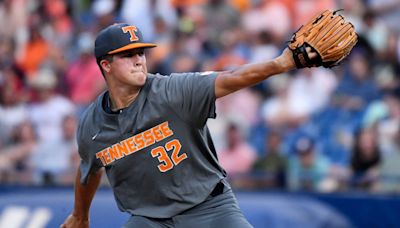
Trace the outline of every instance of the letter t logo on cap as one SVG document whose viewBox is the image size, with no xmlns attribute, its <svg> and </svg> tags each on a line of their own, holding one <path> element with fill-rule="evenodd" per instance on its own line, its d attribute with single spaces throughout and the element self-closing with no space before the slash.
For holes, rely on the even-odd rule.
<svg viewBox="0 0 400 228">
<path fill-rule="evenodd" d="M 137 29 L 135 26 L 124 26 L 123 28 L 122 26 L 122 31 L 125 33 L 129 32 L 130 36 L 130 41 L 136 41 L 140 39 L 136 36 L 135 31 L 136 33 Z"/>
</svg>

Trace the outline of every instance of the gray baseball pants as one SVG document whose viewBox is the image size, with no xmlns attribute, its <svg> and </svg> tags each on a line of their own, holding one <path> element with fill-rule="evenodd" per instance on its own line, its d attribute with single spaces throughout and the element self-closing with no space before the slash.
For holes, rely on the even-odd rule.
<svg viewBox="0 0 400 228">
<path fill-rule="evenodd" d="M 227 187 L 225 187 L 222 192 L 217 195 L 211 195 L 202 203 L 182 213 L 171 218 L 163 219 L 157 219 L 140 216 L 131 216 L 129 220 L 124 224 L 123 228 L 198 228 L 251 228 L 253 227 L 246 219 L 239 208 L 237 201 L 231 189 Z"/>
</svg>

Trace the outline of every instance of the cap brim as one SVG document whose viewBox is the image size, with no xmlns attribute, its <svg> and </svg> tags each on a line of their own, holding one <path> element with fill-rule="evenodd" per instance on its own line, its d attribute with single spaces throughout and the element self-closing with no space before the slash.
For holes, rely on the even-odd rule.
<svg viewBox="0 0 400 228">
<path fill-rule="evenodd" d="M 113 54 L 121 52 L 132 49 L 141 48 L 152 48 L 157 46 L 156 44 L 148 43 L 132 43 L 127 45 L 112 51 L 108 52 L 108 54 Z"/>
</svg>

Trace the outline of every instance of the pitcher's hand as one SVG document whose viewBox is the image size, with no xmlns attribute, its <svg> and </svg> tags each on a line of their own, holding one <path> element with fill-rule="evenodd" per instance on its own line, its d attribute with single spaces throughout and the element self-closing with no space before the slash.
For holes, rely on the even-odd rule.
<svg viewBox="0 0 400 228">
<path fill-rule="evenodd" d="M 89 228 L 89 220 L 87 219 L 78 218 L 78 217 L 72 214 L 70 214 L 64 222 L 64 223 L 60 225 L 60 228 Z"/>
</svg>

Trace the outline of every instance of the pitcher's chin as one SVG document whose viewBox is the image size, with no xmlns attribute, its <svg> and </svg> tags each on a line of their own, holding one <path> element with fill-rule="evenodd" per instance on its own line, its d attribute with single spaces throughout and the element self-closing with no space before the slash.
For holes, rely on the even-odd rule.
<svg viewBox="0 0 400 228">
<path fill-rule="evenodd" d="M 134 76 L 136 80 L 138 85 L 144 85 L 146 81 L 147 77 L 147 76 L 148 75 L 143 72 L 136 72 L 135 71 Z"/>
</svg>

